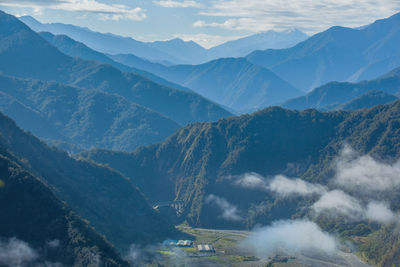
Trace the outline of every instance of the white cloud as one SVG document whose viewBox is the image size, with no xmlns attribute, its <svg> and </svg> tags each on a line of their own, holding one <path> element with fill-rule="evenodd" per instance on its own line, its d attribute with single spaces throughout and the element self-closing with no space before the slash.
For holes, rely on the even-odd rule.
<svg viewBox="0 0 400 267">
<path fill-rule="evenodd" d="M 275 193 L 283 197 L 299 196 L 316 195 L 321 195 L 327 192 L 324 186 L 317 184 L 313 184 L 297 178 L 295 179 L 290 179 L 282 175 L 275 176 L 272 180 L 268 180 L 264 178 L 260 175 L 256 173 L 248 173 L 241 176 L 234 181 L 234 184 L 241 187 L 250 189 L 266 191 L 270 191 Z"/>
<path fill-rule="evenodd" d="M 271 29 L 278 30 L 283 30 L 295 27 L 303 30 L 309 33 L 315 33 L 334 25 L 348 26 L 353 27 L 371 23 L 372 20 L 389 16 L 400 10 L 400 1 L 396 0 L 325 0 L 321 1 L 307 0 L 298 1 L 286 0 L 249 0 L 245 1 L 239 0 L 223 0 L 219 1 L 213 1 L 210 7 L 200 13 L 205 16 L 229 18 L 224 24 L 211 22 L 202 24 L 211 27 L 223 27 L 230 24 L 230 20 L 235 19 L 237 24 L 231 28 L 235 30 L 244 29 L 254 32 L 258 32 Z M 251 21 L 245 18 L 251 18 Z"/>
<path fill-rule="evenodd" d="M 318 213 L 325 211 L 329 211 L 331 215 L 341 214 L 356 219 L 362 215 L 364 210 L 360 202 L 355 198 L 339 190 L 334 190 L 329 192 L 328 192 L 322 196 L 319 200 L 312 205 L 312 208 Z"/>
<path fill-rule="evenodd" d="M 400 161 L 393 164 L 386 164 L 378 161 L 367 155 L 361 157 L 349 147 L 345 147 L 336 161 L 336 171 L 335 182 L 342 187 L 354 190 L 360 193 L 370 193 L 374 192 L 395 190 L 395 189 L 400 187 Z"/>
<path fill-rule="evenodd" d="M 234 184 L 241 187 L 246 188 L 260 190 L 265 191 L 269 190 L 269 186 L 267 181 L 260 175 L 256 173 L 247 173 L 235 180 Z"/>
<path fill-rule="evenodd" d="M 318 213 L 328 211 L 330 216 L 335 216 L 340 214 L 345 216 L 352 220 L 360 221 L 361 220 L 368 220 L 384 224 L 389 224 L 394 222 L 398 220 L 399 216 L 390 210 L 389 206 L 385 203 L 376 201 L 371 201 L 365 206 L 357 199 L 339 190 L 333 190 L 325 194 L 316 202 L 312 206 L 313 210 Z"/>
<path fill-rule="evenodd" d="M 303 180 L 299 179 L 289 179 L 282 175 L 278 175 L 270 182 L 269 186 L 269 190 L 279 194 L 280 195 L 285 197 L 289 197 L 295 195 L 305 196 L 317 194 L 318 195 L 323 194 L 327 191 L 322 185 L 309 183 Z"/>
<path fill-rule="evenodd" d="M 335 238 L 329 234 L 322 231 L 315 223 L 305 220 L 296 220 L 294 221 L 278 221 L 269 226 L 254 230 L 243 242 L 241 245 L 244 248 L 250 248 L 255 251 L 258 257 L 266 257 L 278 252 L 283 251 L 291 254 L 305 252 L 320 252 L 328 254 L 333 254 L 337 248 L 337 244 Z"/>
<path fill-rule="evenodd" d="M 367 206 L 367 208 L 365 212 L 365 217 L 370 220 L 373 221 L 381 223 L 388 224 L 392 223 L 398 220 L 399 216 L 395 214 L 391 211 L 389 207 L 386 203 L 378 202 L 370 202 Z"/>
<path fill-rule="evenodd" d="M 4 242 L 0 240 L 0 266 L 25 266 L 30 263 L 37 259 L 38 255 L 27 243 L 14 238 L 12 238 Z"/>
<path fill-rule="evenodd" d="M 174 38 L 179 38 L 185 41 L 193 41 L 197 43 L 207 49 L 224 43 L 230 41 L 238 39 L 244 36 L 224 36 L 220 35 L 200 34 L 176 34 L 175 33 Z"/>
<path fill-rule="evenodd" d="M 106 20 L 116 20 L 116 21 L 124 19 L 136 21 L 141 21 L 147 18 L 145 11 L 141 7 L 132 8 L 125 5 L 117 4 L 107 4 L 94 0 L 24 0 L 0 0 L 0 5 L 13 7 L 32 8 L 35 12 L 39 12 L 43 9 L 50 9 L 67 11 L 98 14 L 101 19 Z"/>
<path fill-rule="evenodd" d="M 221 211 L 222 212 L 221 217 L 226 220 L 237 221 L 239 221 L 243 219 L 239 214 L 239 212 L 238 208 L 234 205 L 230 203 L 225 199 L 211 194 L 205 199 L 206 203 L 216 205 Z"/>
<path fill-rule="evenodd" d="M 165 0 L 163 1 L 153 1 L 154 4 L 167 8 L 202 8 L 203 6 L 203 5 L 195 1 L 188 0 L 182 1 Z"/>
<path fill-rule="evenodd" d="M 241 18 L 237 19 L 229 19 L 222 23 L 218 23 L 214 22 L 210 23 L 206 23 L 205 21 L 200 20 L 196 21 L 193 25 L 193 27 L 198 28 L 211 27 L 227 29 L 232 30 L 247 30 L 249 25 L 253 24 L 258 22 L 254 19 L 250 18 Z"/>
</svg>

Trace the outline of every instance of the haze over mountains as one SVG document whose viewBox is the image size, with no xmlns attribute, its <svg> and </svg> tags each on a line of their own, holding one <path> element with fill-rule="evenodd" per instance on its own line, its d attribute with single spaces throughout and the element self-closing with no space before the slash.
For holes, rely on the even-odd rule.
<svg viewBox="0 0 400 267">
<path fill-rule="evenodd" d="M 326 83 L 332 81 L 350 81 L 355 82 L 375 78 L 388 72 L 400 65 L 400 51 L 397 44 L 400 42 L 400 14 L 395 14 L 392 17 L 378 21 L 360 29 L 355 29 L 340 27 L 333 27 L 323 32 L 317 34 L 305 41 L 291 48 L 280 50 L 274 50 L 256 51 L 246 57 L 250 62 L 270 69 L 284 79 L 298 88 L 306 92 Z"/>
<path fill-rule="evenodd" d="M 189 88 L 198 93 L 239 113 L 258 110 L 268 106 L 275 105 L 302 94 L 300 91 L 267 69 L 255 65 L 251 63 L 244 58 L 223 58 L 199 65 L 179 65 L 167 67 L 157 64 L 152 64 L 140 65 L 146 70 L 154 73 L 168 80 Z M 111 57 L 120 62 L 133 67 L 137 62 L 137 58 L 129 55 L 118 55 Z"/>
<path fill-rule="evenodd" d="M 272 49 L 254 52 L 246 57 L 247 61 L 240 59 L 219 59 L 195 66 L 188 65 L 166 66 L 138 57 L 140 50 L 136 50 L 136 54 L 105 55 L 121 64 L 133 68 L 143 70 L 175 84 L 188 88 L 224 106 L 237 113 L 253 111 L 272 105 L 278 105 L 303 94 L 297 89 L 308 91 L 331 81 L 358 81 L 375 78 L 388 72 L 399 65 L 400 54 L 397 47 L 392 44 L 397 42 L 400 35 L 398 31 L 399 25 L 399 15 L 395 15 L 387 19 L 381 20 L 359 29 L 336 27 L 315 35 L 308 39 L 299 31 L 282 32 L 282 36 L 272 32 L 262 34 L 227 43 L 209 50 L 218 50 L 226 52 L 224 56 L 228 56 L 231 46 L 252 50 L 258 48 L 259 40 L 265 45 L 273 46 L 270 42 L 278 41 L 290 43 L 290 38 L 283 38 L 284 34 L 296 35 L 297 41 L 304 41 L 291 48 L 283 49 Z M 182 55 L 198 55 L 201 48 L 193 43 L 186 45 L 183 41 L 176 39 L 168 42 L 152 42 L 152 48 L 170 51 L 177 47 Z M 43 29 L 50 29 L 52 24 L 41 24 L 37 22 L 32 22 L 32 18 L 20 18 Z M 293 45 L 298 42 L 293 41 Z"/>
<path fill-rule="evenodd" d="M 400 238 L 398 234 L 400 210 L 400 14 L 358 29 L 335 27 L 309 38 L 299 31 L 268 32 L 232 42 L 207 50 L 194 43 L 178 39 L 147 43 L 64 24 L 42 24 L 29 17 L 17 18 L 0 11 L 0 201 L 0 265 L 13 266 L 130 266 L 166 266 L 169 257 L 173 265 L 189 255 L 202 260 L 210 256 L 188 247 L 182 251 L 161 245 L 164 240 L 197 237 L 184 234 L 177 229 L 210 228 L 207 239 L 198 239 L 196 243 L 219 242 L 216 231 L 230 229 L 252 231 L 260 240 L 259 246 L 269 251 L 285 245 L 285 235 L 278 235 L 278 245 L 270 243 L 275 238 L 271 228 L 284 227 L 300 250 L 289 248 L 284 254 L 301 254 L 305 234 L 313 237 L 311 249 L 318 251 L 320 233 L 333 242 L 332 249 L 348 256 L 352 253 L 373 266 L 391 267 L 400 263 Z M 225 261 L 231 257 L 236 263 L 268 265 L 271 258 L 265 251 L 250 256 L 251 247 L 242 255 L 230 254 L 241 249 L 239 245 L 228 250 L 218 247 L 210 258 L 215 266 L 232 266 Z M 4 251 L 14 246 L 24 248 L 25 257 L 9 258 Z M 310 226 L 306 232 L 285 226 L 300 223 Z M 204 52 L 216 51 L 214 60 L 204 62 Z M 253 50 L 274 45 L 274 49 L 259 51 Z M 136 253 L 137 249 L 145 252 L 140 260 Z M 234 117 L 231 113 L 250 113 L 254 113 Z M 305 255 L 312 258 L 314 250 Z M 328 252 L 322 258 L 332 258 Z"/>
<path fill-rule="evenodd" d="M 376 79 L 369 81 L 363 81 L 359 83 L 332 82 L 317 88 L 313 90 L 306 95 L 298 98 L 292 99 L 282 104 L 283 107 L 291 109 L 302 109 L 315 108 L 323 110 L 327 110 L 332 109 L 353 99 L 372 91 L 376 91 L 376 90 L 399 97 L 400 95 L 400 68 L 398 68 Z M 380 101 L 378 104 L 383 104 Z M 364 107 L 370 107 L 369 105 Z"/>
<path fill-rule="evenodd" d="M 17 92 L 12 90 L 8 92 L 9 96 L 21 103 L 27 108 L 36 110 L 42 118 L 46 118 L 48 124 L 53 124 L 60 131 L 62 127 L 68 127 L 69 137 L 76 140 L 73 144 L 84 147 L 94 145 L 98 146 L 113 147 L 116 143 L 121 141 L 119 149 L 134 149 L 137 145 L 160 141 L 177 129 L 178 125 L 184 125 L 191 122 L 215 120 L 231 114 L 218 105 L 188 90 L 182 90 L 164 86 L 133 73 L 124 73 L 110 65 L 92 61 L 86 61 L 79 58 L 73 58 L 62 53 L 17 19 L 3 13 L 0 16 L 0 37 L 1 41 L 0 58 L 0 70 L 6 75 L 48 81 L 56 81 L 60 83 L 71 85 L 77 88 L 71 89 L 60 84 L 50 84 L 36 83 L 36 87 L 32 84 L 36 81 L 26 81 L 18 84 L 26 87 L 16 96 Z M 56 116 L 51 109 L 58 109 L 57 101 L 66 101 L 72 104 L 60 114 Z M 37 91 L 33 90 L 30 96 L 23 93 L 24 89 L 28 93 L 32 85 L 35 89 L 53 87 L 52 89 L 44 89 L 41 96 L 37 96 Z M 106 103 L 109 107 L 105 113 L 98 113 L 100 107 Z M 96 130 L 90 128 L 89 132 L 85 131 L 90 120 Z M 47 138 L 42 132 L 34 131 L 42 137 Z M 111 130 L 103 124 L 108 120 Z M 6 103 L 2 110 L 9 110 Z M 95 90 L 91 96 L 88 90 Z M 5 83 L 11 81 L 4 78 Z M 123 125 L 123 129 L 116 130 Z M 86 135 L 90 132 L 95 135 Z M 26 101 L 31 96 L 30 102 Z M 76 92 L 75 96 L 72 91 Z"/>
<path fill-rule="evenodd" d="M 199 64 L 219 58 L 224 57 L 243 57 L 255 50 L 261 50 L 269 48 L 274 48 L 274 49 L 291 47 L 301 41 L 305 40 L 309 36 L 298 30 L 293 30 L 281 32 L 269 31 L 226 43 L 207 50 L 199 45 L 192 41 L 184 41 L 178 38 L 166 41 L 147 42 L 147 43 L 138 41 L 131 38 L 127 38 L 110 34 L 103 34 L 92 31 L 86 28 L 58 23 L 41 23 L 32 17 L 26 16 L 18 18 L 35 31 L 42 32 L 50 32 L 56 35 L 66 35 L 77 41 L 81 42 L 93 49 L 103 53 L 114 54 L 133 54 L 142 58 L 155 62 L 167 64 Z"/>
<path fill-rule="evenodd" d="M 68 55 L 89 60 L 95 60 L 100 62 L 109 64 L 123 71 L 127 71 L 143 75 L 164 85 L 184 90 L 188 87 L 197 93 L 236 112 L 242 113 L 252 111 L 283 102 L 288 99 L 301 95 L 301 92 L 266 69 L 254 65 L 242 58 L 235 59 L 233 58 L 221 59 L 200 65 L 180 65 L 167 67 L 161 64 L 150 62 L 132 55 L 106 55 L 88 48 L 83 44 L 75 41 L 64 35 L 54 35 L 44 32 L 39 34 L 61 51 Z M 144 70 L 140 72 L 137 68 Z M 153 75 L 147 73 L 154 73 Z"/>
</svg>

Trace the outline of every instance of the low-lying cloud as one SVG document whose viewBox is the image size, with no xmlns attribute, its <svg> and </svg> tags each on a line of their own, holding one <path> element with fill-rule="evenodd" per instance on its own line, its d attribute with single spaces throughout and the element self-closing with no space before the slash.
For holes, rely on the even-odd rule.
<svg viewBox="0 0 400 267">
<path fill-rule="evenodd" d="M 207 204 L 212 204 L 219 208 L 221 211 L 221 215 L 220 217 L 226 220 L 235 221 L 239 221 L 243 219 L 239 214 L 239 212 L 238 208 L 234 205 L 230 203 L 225 199 L 221 197 L 216 196 L 212 194 L 208 196 L 207 196 L 206 200 L 205 200 Z"/>
<path fill-rule="evenodd" d="M 299 179 L 289 179 L 282 175 L 278 175 L 270 182 L 269 187 L 270 190 L 282 196 L 287 197 L 295 195 L 304 196 L 318 194 L 316 195 L 325 194 L 326 190 L 323 185 L 309 183 L 303 180 Z"/>
<path fill-rule="evenodd" d="M 15 238 L 12 238 L 4 241 L 0 241 L 0 266 L 9 266 L 18 267 L 25 266 L 30 263 L 34 261 L 38 258 L 38 254 L 25 242 L 22 241 Z"/>
<path fill-rule="evenodd" d="M 386 203 L 373 201 L 373 202 L 368 203 L 365 213 L 365 217 L 370 220 L 373 221 L 385 224 L 389 224 L 394 222 L 398 220 L 400 216 L 391 211 L 390 207 Z"/>
<path fill-rule="evenodd" d="M 326 193 L 327 194 L 322 195 L 320 199 L 312 205 L 312 210 L 318 214 L 326 212 L 331 216 L 343 215 L 352 220 L 358 221 L 363 220 L 368 220 L 379 223 L 384 224 L 390 224 L 396 221 L 400 217 L 393 212 L 390 208 L 388 204 L 374 200 L 369 202 L 365 205 L 359 200 L 339 190 L 334 190 Z"/>
<path fill-rule="evenodd" d="M 368 155 L 360 156 L 353 150 L 347 146 L 342 151 L 336 162 L 336 175 L 334 179 L 339 186 L 360 192 L 372 193 L 380 191 L 391 191 L 400 187 L 400 160 L 392 164 L 387 164 L 376 160 Z"/>
<path fill-rule="evenodd" d="M 292 254 L 306 252 L 316 252 L 328 254 L 331 254 L 335 252 L 337 248 L 337 243 L 335 238 L 331 235 L 322 231 L 318 225 L 313 222 L 306 220 L 297 220 L 293 221 L 279 221 L 274 223 L 270 226 L 265 227 L 254 230 L 243 242 L 240 246 L 254 250 L 257 256 L 262 257 L 273 255 L 275 253 L 283 252 Z"/>
<path fill-rule="evenodd" d="M 282 175 L 278 175 L 273 178 L 269 180 L 264 178 L 260 175 L 256 173 L 249 173 L 242 176 L 235 180 L 234 184 L 241 187 L 251 189 L 257 190 L 268 191 L 275 193 L 283 197 L 300 196 L 315 195 L 313 194 L 320 195 L 326 193 L 326 190 L 324 186 L 317 184 L 313 184 L 297 178 L 288 178 Z"/>
<path fill-rule="evenodd" d="M 400 160 L 392 164 L 380 162 L 368 155 L 361 156 L 350 147 L 346 145 L 335 161 L 334 168 L 335 174 L 330 185 L 337 188 L 329 190 L 327 186 L 310 183 L 298 178 L 288 178 L 282 175 L 278 175 L 271 179 L 267 179 L 256 173 L 248 173 L 238 177 L 234 177 L 234 184 L 240 187 L 274 193 L 281 197 L 288 198 L 296 196 L 304 197 L 314 195 L 320 198 L 310 206 L 311 210 L 317 214 L 323 213 L 332 216 L 344 216 L 351 220 L 368 220 L 384 224 L 389 224 L 395 222 L 400 216 L 391 210 L 387 203 L 376 200 L 373 193 L 382 192 L 390 193 L 390 191 L 400 188 Z M 345 193 L 345 191 L 354 192 L 351 194 Z"/>
<path fill-rule="evenodd" d="M 248 173 L 241 176 L 239 178 L 235 179 L 234 184 L 241 187 L 245 188 L 258 190 L 267 191 L 269 190 L 269 186 L 267 181 L 260 175 L 256 173 Z"/>
<path fill-rule="evenodd" d="M 329 211 L 332 214 L 337 214 L 339 213 L 351 217 L 359 218 L 362 213 L 363 213 L 363 209 L 359 201 L 355 198 L 339 190 L 334 190 L 322 195 L 320 199 L 312 205 L 312 208 L 318 213 L 325 211 Z"/>
</svg>

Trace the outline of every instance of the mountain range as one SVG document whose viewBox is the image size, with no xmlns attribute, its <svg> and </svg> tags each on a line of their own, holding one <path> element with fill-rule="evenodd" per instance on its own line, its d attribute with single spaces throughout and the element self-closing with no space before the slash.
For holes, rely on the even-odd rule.
<svg viewBox="0 0 400 267">
<path fill-rule="evenodd" d="M 1 12 L 0 17 L 0 70 L 4 75 L 46 81 L 55 81 L 59 84 L 35 83 L 43 89 L 41 96 L 35 95 L 34 89 L 29 97 L 29 88 L 34 81 L 26 81 L 18 84 L 25 86 L 26 96 L 23 92 L 18 92 L 18 97 L 12 94 L 17 92 L 9 89 L 7 94 L 27 107 L 36 110 L 36 114 L 43 112 L 42 116 L 51 124 L 70 123 L 79 127 L 72 127 L 66 135 L 77 141 L 73 144 L 84 147 L 91 144 L 113 146 L 120 141 L 119 149 L 132 149 L 138 145 L 161 141 L 175 130 L 178 126 L 197 121 L 213 121 L 231 114 L 218 105 L 188 90 L 182 90 L 164 86 L 136 74 L 124 72 L 108 64 L 76 58 L 65 55 L 13 16 Z M 52 118 L 49 109 L 58 110 L 57 101 L 71 102 L 70 106 Z M 98 112 L 104 103 L 111 106 L 102 114 Z M 80 127 L 91 120 L 94 128 Z M 4 111 L 9 110 L 9 103 L 5 101 Z M 110 129 L 101 124 L 108 120 Z M 52 125 L 60 130 L 68 125 L 60 126 Z M 72 85 L 75 89 L 68 88 L 61 84 Z M 59 90 L 48 89 L 52 86 L 58 87 Z M 29 105 L 25 99 L 30 97 Z M 107 120 L 101 116 L 107 114 Z M 5 83 L 3 93 L 7 90 Z M 1 81 L 8 82 L 8 78 Z M 96 91 L 90 94 L 89 90 Z M 64 116 L 61 121 L 59 116 Z"/>
<path fill-rule="evenodd" d="M 199 65 L 179 65 L 167 67 L 159 64 L 145 62 L 132 55 L 117 55 L 111 57 L 115 60 L 123 64 L 130 66 L 136 66 L 145 70 L 153 73 L 165 79 L 189 88 L 197 93 L 238 113 L 243 113 L 262 109 L 268 106 L 280 104 L 286 100 L 302 95 L 302 92 L 266 68 L 260 67 L 251 63 L 244 58 L 222 58 Z"/>
<path fill-rule="evenodd" d="M 108 56 L 104 54 L 94 50 L 88 47 L 84 44 L 76 41 L 65 35 L 54 35 L 48 32 L 39 32 L 40 36 L 42 37 L 51 44 L 63 53 L 72 57 L 76 57 L 81 59 L 95 61 L 103 63 L 108 64 L 124 72 L 128 72 L 137 74 L 155 82 L 162 85 L 175 89 L 186 91 L 190 91 L 189 89 L 174 83 L 168 81 L 149 72 L 144 71 L 140 69 L 135 68 L 124 65 L 113 60 Z M 153 64 L 148 61 L 143 59 L 142 60 L 151 64 Z"/>
<path fill-rule="evenodd" d="M 146 59 L 155 63 L 161 63 L 165 65 L 184 64 L 200 64 L 223 57 L 242 57 L 256 50 L 261 50 L 271 48 L 277 49 L 290 47 L 308 38 L 307 35 L 299 30 L 291 30 L 282 32 L 268 31 L 225 43 L 218 46 L 206 49 L 192 41 L 184 41 L 178 38 L 166 41 L 142 42 L 130 38 L 109 34 L 105 34 L 92 31 L 86 28 L 60 23 L 41 23 L 32 17 L 28 16 L 23 16 L 18 18 L 35 31 L 42 32 L 50 32 L 56 35 L 66 35 L 77 41 L 81 42 L 93 49 L 103 53 L 112 54 L 133 54 L 141 58 Z"/>
<path fill-rule="evenodd" d="M 258 50 L 275 49 L 284 49 L 292 47 L 301 42 L 306 40 L 309 36 L 303 32 L 297 29 L 292 29 L 294 30 L 289 30 L 278 32 L 271 30 L 246 37 L 237 40 L 229 41 L 225 43 L 209 49 L 209 59 L 211 60 L 224 57 L 244 57 L 253 52 Z"/>
<path fill-rule="evenodd" d="M 250 62 L 268 68 L 287 81 L 298 88 L 306 92 L 331 81 L 342 81 L 355 82 L 375 78 L 386 73 L 400 65 L 400 50 L 397 44 L 400 42 L 400 12 L 389 18 L 380 20 L 360 29 L 355 29 L 336 26 L 315 35 L 291 48 L 276 50 L 255 51 L 246 57 Z"/>
<path fill-rule="evenodd" d="M 43 24 L 30 17 L 22 17 L 29 27 L 15 17 L 0 11 L 0 209 L 0 266 L 126 266 L 138 264 L 127 253 L 141 247 L 145 252 L 168 239 L 192 238 L 177 229 L 207 228 L 213 240 L 216 229 L 245 230 L 254 234 L 294 222 L 307 222 L 340 250 L 355 249 L 362 260 L 374 266 L 390 267 L 399 263 L 400 237 L 397 233 L 400 204 L 400 184 L 398 175 L 400 163 L 400 48 L 400 13 L 358 29 L 334 27 L 309 38 L 298 31 L 285 32 L 289 38 L 270 32 L 224 44 L 218 53 L 241 53 L 267 43 L 267 39 L 287 48 L 253 52 L 245 57 L 220 58 L 200 64 L 175 64 L 190 53 L 185 62 L 200 60 L 205 49 L 193 42 L 185 42 L 179 39 L 149 43 L 63 24 Z M 157 255 L 179 261 L 180 254 L 173 249 L 158 250 Z M 13 258 L 2 251 L 15 247 L 24 249 L 25 257 Z M 289 241 L 301 241 L 305 235 L 293 233 Z M 294 35 L 303 41 L 291 48 L 290 40 Z M 230 256 L 219 251 L 210 258 Z M 235 117 L 228 110 L 244 114 Z M 273 231 L 261 243 L 268 243 Z M 277 236 L 279 246 L 283 235 Z M 149 265 L 163 265 L 153 261 Z"/>
<path fill-rule="evenodd" d="M 282 104 L 283 107 L 291 109 L 300 109 L 315 108 L 325 110 L 333 109 L 341 106 L 355 98 L 361 97 L 363 95 L 367 94 L 371 91 L 378 91 L 398 97 L 400 96 L 400 68 L 396 68 L 388 73 L 376 79 L 368 81 L 363 81 L 358 83 L 340 82 L 332 82 L 317 88 L 313 90 L 304 96 L 289 100 Z M 374 95 L 379 98 L 371 102 L 374 104 L 385 104 L 377 100 L 381 98 L 376 94 Z M 370 104 L 362 107 L 371 107 Z M 372 96 L 370 93 L 369 97 L 370 101 Z M 391 96 L 388 100 L 393 99 Z"/>
<path fill-rule="evenodd" d="M 202 65 L 180 65 L 167 67 L 161 64 L 149 62 L 134 55 L 106 55 L 91 49 L 81 43 L 77 42 L 66 36 L 62 35 L 54 35 L 44 32 L 39 34 L 65 54 L 83 59 L 96 61 L 109 64 L 123 71 L 128 71 L 133 68 L 131 72 L 142 74 L 137 69 L 146 70 L 141 72 L 153 73 L 154 78 L 149 75 L 146 76 L 167 86 L 185 90 L 192 90 L 201 95 L 235 112 L 242 113 L 264 108 L 264 107 L 280 103 L 288 99 L 301 95 L 302 93 L 266 69 L 254 65 L 242 58 L 228 58 L 216 60 Z"/>
</svg>

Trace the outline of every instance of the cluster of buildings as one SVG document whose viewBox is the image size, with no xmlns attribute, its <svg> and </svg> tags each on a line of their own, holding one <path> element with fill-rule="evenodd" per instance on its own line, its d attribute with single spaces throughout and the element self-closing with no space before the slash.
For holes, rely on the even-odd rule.
<svg viewBox="0 0 400 267">
<path fill-rule="evenodd" d="M 165 240 L 163 243 L 164 246 L 181 247 L 192 247 L 193 245 L 193 241 L 189 240 Z"/>
<path fill-rule="evenodd" d="M 213 246 L 209 244 L 198 244 L 195 246 L 192 240 L 165 240 L 163 243 L 164 246 L 175 247 L 193 247 L 197 248 L 197 251 L 203 253 L 214 253 L 216 252 Z"/>
</svg>

